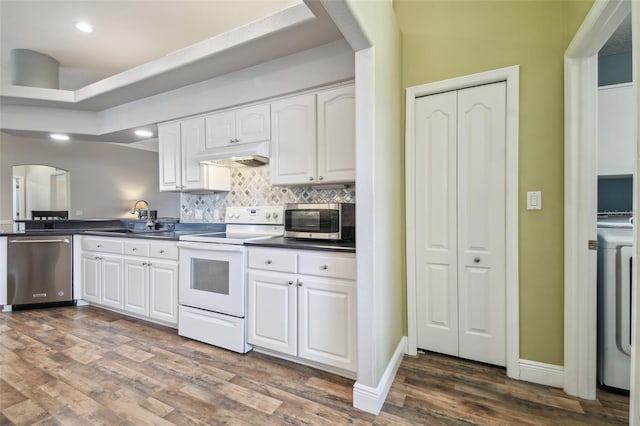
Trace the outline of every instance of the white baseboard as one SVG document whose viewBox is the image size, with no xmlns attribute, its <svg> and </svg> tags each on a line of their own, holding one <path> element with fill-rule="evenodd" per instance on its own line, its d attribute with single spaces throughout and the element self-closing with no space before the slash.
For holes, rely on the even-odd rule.
<svg viewBox="0 0 640 426">
<path fill-rule="evenodd" d="M 356 382 L 354 386 L 353 397 L 353 406 L 358 409 L 377 415 L 381 410 L 394 379 L 403 357 L 407 349 L 407 337 L 403 336 L 400 341 L 381 378 L 377 386 L 373 387 Z"/>
<path fill-rule="evenodd" d="M 555 365 L 520 359 L 519 362 L 519 368 L 520 372 L 519 379 L 525 381 L 554 387 L 563 388 L 564 386 L 564 367 L 562 366 Z"/>
</svg>

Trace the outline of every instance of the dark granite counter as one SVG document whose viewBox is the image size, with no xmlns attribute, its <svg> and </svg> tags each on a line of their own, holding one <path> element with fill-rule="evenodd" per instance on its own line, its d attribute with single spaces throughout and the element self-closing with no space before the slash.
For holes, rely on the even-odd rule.
<svg viewBox="0 0 640 426">
<path fill-rule="evenodd" d="M 181 235 L 214 232 L 220 232 L 225 230 L 225 224 L 179 223 L 177 219 L 157 219 L 157 230 L 146 230 L 146 221 L 142 220 L 98 219 L 90 220 L 49 220 L 23 221 L 8 225 L 0 225 L 0 236 L 25 236 L 70 235 L 81 234 L 108 237 L 141 238 L 171 240 L 177 241 Z"/>
<path fill-rule="evenodd" d="M 356 247 L 355 242 L 337 242 L 312 240 L 278 237 L 268 239 L 258 240 L 245 242 L 245 245 L 267 247 L 294 249 L 329 251 L 356 253 Z"/>
</svg>

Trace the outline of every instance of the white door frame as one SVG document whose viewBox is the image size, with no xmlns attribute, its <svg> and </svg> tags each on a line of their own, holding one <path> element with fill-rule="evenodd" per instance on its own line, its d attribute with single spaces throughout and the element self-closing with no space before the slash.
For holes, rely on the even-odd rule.
<svg viewBox="0 0 640 426">
<path fill-rule="evenodd" d="M 588 249 L 588 240 L 597 240 L 597 78 L 597 54 L 631 9 L 631 2 L 627 0 L 596 0 L 587 16 L 565 52 L 565 248 L 564 333 L 565 337 L 564 362 L 564 389 L 568 394 L 594 400 L 596 396 L 597 308 L 597 251 Z"/>
<path fill-rule="evenodd" d="M 506 260 L 506 359 L 507 374 L 510 377 L 519 378 L 519 272 L 518 249 L 518 151 L 519 139 L 518 135 L 519 115 L 519 66 L 513 66 L 504 68 L 427 84 L 406 88 L 405 168 L 406 190 L 406 241 L 407 263 L 407 304 L 408 326 L 408 354 L 417 355 L 417 314 L 416 297 L 417 293 L 415 271 L 416 260 L 415 245 L 415 138 L 415 101 L 418 97 L 502 81 L 506 81 L 507 88 L 506 103 Z"/>
</svg>

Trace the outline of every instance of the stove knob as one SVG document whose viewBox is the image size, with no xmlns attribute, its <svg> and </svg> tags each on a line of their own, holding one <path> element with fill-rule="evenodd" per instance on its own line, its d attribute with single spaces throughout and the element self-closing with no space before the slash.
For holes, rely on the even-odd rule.
<svg viewBox="0 0 640 426">
<path fill-rule="evenodd" d="M 272 216 L 273 216 L 274 219 L 277 219 L 278 217 L 278 213 L 276 212 L 274 212 Z"/>
<path fill-rule="evenodd" d="M 265 219 L 269 219 L 271 218 L 271 214 L 270 212 L 266 212 L 265 217 L 267 218 Z"/>
<path fill-rule="evenodd" d="M 236 213 L 234 217 L 237 219 L 241 218 L 240 217 L 240 214 L 238 213 Z"/>
</svg>

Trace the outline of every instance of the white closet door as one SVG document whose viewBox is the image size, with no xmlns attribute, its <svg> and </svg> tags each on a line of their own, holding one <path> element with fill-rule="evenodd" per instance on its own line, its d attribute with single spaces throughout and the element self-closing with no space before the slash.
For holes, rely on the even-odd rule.
<svg viewBox="0 0 640 426">
<path fill-rule="evenodd" d="M 505 366 L 506 361 L 505 340 L 506 329 L 505 270 L 505 172 L 506 165 L 505 140 L 506 113 L 505 109 L 506 83 L 502 82 L 458 91 L 458 261 L 459 357 Z"/>
<path fill-rule="evenodd" d="M 456 195 L 456 131 L 457 112 L 455 91 L 417 99 L 415 112 L 416 132 L 415 136 L 416 144 L 416 270 L 418 306 L 417 315 L 418 347 L 425 349 L 458 356 L 457 246 Z"/>
</svg>

